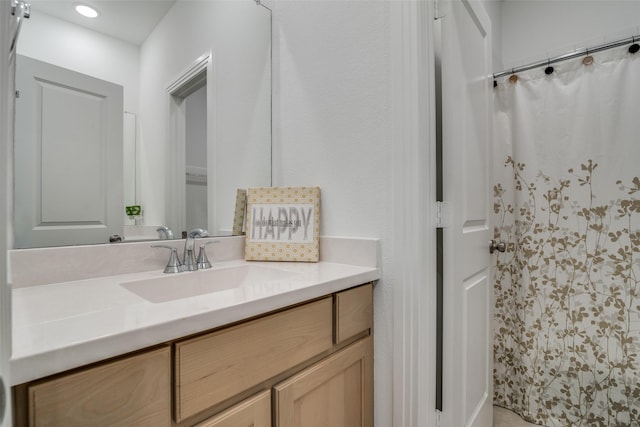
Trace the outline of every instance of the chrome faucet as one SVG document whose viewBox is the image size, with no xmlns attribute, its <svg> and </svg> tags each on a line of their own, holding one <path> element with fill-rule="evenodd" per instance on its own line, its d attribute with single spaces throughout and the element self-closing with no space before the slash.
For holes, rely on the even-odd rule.
<svg viewBox="0 0 640 427">
<path fill-rule="evenodd" d="M 161 226 L 156 229 L 156 230 L 159 234 L 160 239 L 165 239 L 170 240 L 174 239 L 172 230 L 169 227 L 165 226 Z"/>
<path fill-rule="evenodd" d="M 192 230 L 187 236 L 185 243 L 183 257 L 184 271 L 194 271 L 198 269 L 196 262 L 194 254 L 194 250 L 195 240 L 196 237 L 208 237 L 208 231 L 203 229 L 198 228 Z"/>
</svg>

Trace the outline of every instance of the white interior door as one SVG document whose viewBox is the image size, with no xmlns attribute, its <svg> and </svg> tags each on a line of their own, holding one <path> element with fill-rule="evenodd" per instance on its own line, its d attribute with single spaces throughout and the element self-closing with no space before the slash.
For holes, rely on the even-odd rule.
<svg viewBox="0 0 640 427">
<path fill-rule="evenodd" d="M 452 0 L 442 18 L 442 46 L 443 198 L 451 204 L 451 225 L 443 230 L 444 272 L 444 333 L 443 426 L 492 427 L 492 273 L 490 265 L 489 242 L 492 234 L 490 221 L 492 204 L 491 179 L 491 131 L 490 108 L 492 84 L 490 78 L 491 57 L 490 20 L 480 4 L 463 0 Z"/>
<path fill-rule="evenodd" d="M 15 244 L 17 248 L 99 243 L 107 243 L 110 235 L 123 235 L 123 90 L 122 86 L 29 58 L 18 55 L 16 82 L 16 89 L 20 92 L 16 104 L 15 157 Z"/>
</svg>

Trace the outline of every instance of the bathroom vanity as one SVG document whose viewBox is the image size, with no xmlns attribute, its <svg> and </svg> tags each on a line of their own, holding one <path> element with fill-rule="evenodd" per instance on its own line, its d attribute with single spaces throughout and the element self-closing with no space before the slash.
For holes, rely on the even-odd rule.
<svg viewBox="0 0 640 427">
<path fill-rule="evenodd" d="M 145 272 L 15 289 L 18 306 L 24 308 L 28 301 L 48 312 L 17 316 L 16 332 L 32 335 L 17 337 L 13 369 L 14 417 L 16 426 L 216 426 L 373 426 L 373 281 L 380 276 L 376 266 L 352 265 L 338 241 L 325 242 L 329 251 L 319 263 L 253 263 L 238 259 L 216 263 L 211 270 L 173 275 Z M 77 298 L 73 307 L 84 306 L 76 311 L 44 305 L 73 294 Z M 202 283 L 212 283 L 223 278 L 234 285 L 202 294 Z M 165 291 L 182 278 L 192 296 Z M 377 242 L 368 240 L 373 262 L 377 262 Z M 60 344 L 45 336 L 58 329 Z M 154 285 L 160 291 L 147 295 L 146 288 Z M 104 321 L 110 316 L 115 325 Z"/>
</svg>

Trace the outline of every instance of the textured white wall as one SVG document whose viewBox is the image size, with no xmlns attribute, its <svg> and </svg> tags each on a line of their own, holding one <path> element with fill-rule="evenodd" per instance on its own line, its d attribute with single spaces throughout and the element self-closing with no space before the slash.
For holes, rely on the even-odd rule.
<svg viewBox="0 0 640 427">
<path fill-rule="evenodd" d="M 500 71 L 503 69 L 502 46 L 502 10 L 503 0 L 482 0 L 481 2 L 491 21 L 492 41 L 493 71 Z"/>
<path fill-rule="evenodd" d="M 376 237 L 381 239 L 383 277 L 375 289 L 375 414 L 376 426 L 392 426 L 392 357 L 393 353 L 391 276 L 393 268 L 393 256 L 390 249 L 394 226 L 391 222 L 391 154 L 394 146 L 391 139 L 390 100 L 389 3 L 381 1 L 284 1 L 276 2 L 274 17 L 275 31 L 274 56 L 276 140 L 274 146 L 274 184 L 287 186 L 318 185 L 321 189 L 321 234 L 331 236 Z"/>
<path fill-rule="evenodd" d="M 640 1 L 618 0 L 583 1 L 573 0 L 512 0 L 502 3 L 502 53 L 505 68 L 515 67 L 565 53 L 574 49 L 587 47 L 618 39 L 640 34 Z"/>
</svg>

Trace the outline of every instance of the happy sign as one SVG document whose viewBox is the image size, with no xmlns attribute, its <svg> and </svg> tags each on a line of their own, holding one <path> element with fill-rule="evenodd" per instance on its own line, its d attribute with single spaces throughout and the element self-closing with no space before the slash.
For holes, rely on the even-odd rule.
<svg viewBox="0 0 640 427">
<path fill-rule="evenodd" d="M 320 189 L 316 187 L 265 187 L 263 188 L 248 188 L 247 193 L 245 260 L 294 261 L 315 262 L 319 261 L 319 231 Z"/>
<path fill-rule="evenodd" d="M 310 225 L 314 218 L 313 214 L 314 208 L 313 204 L 279 205 L 256 204 L 251 206 L 251 227 L 250 240 L 254 242 L 261 241 L 284 241 L 302 243 L 311 243 L 313 240 L 313 233 L 310 229 Z"/>
</svg>

